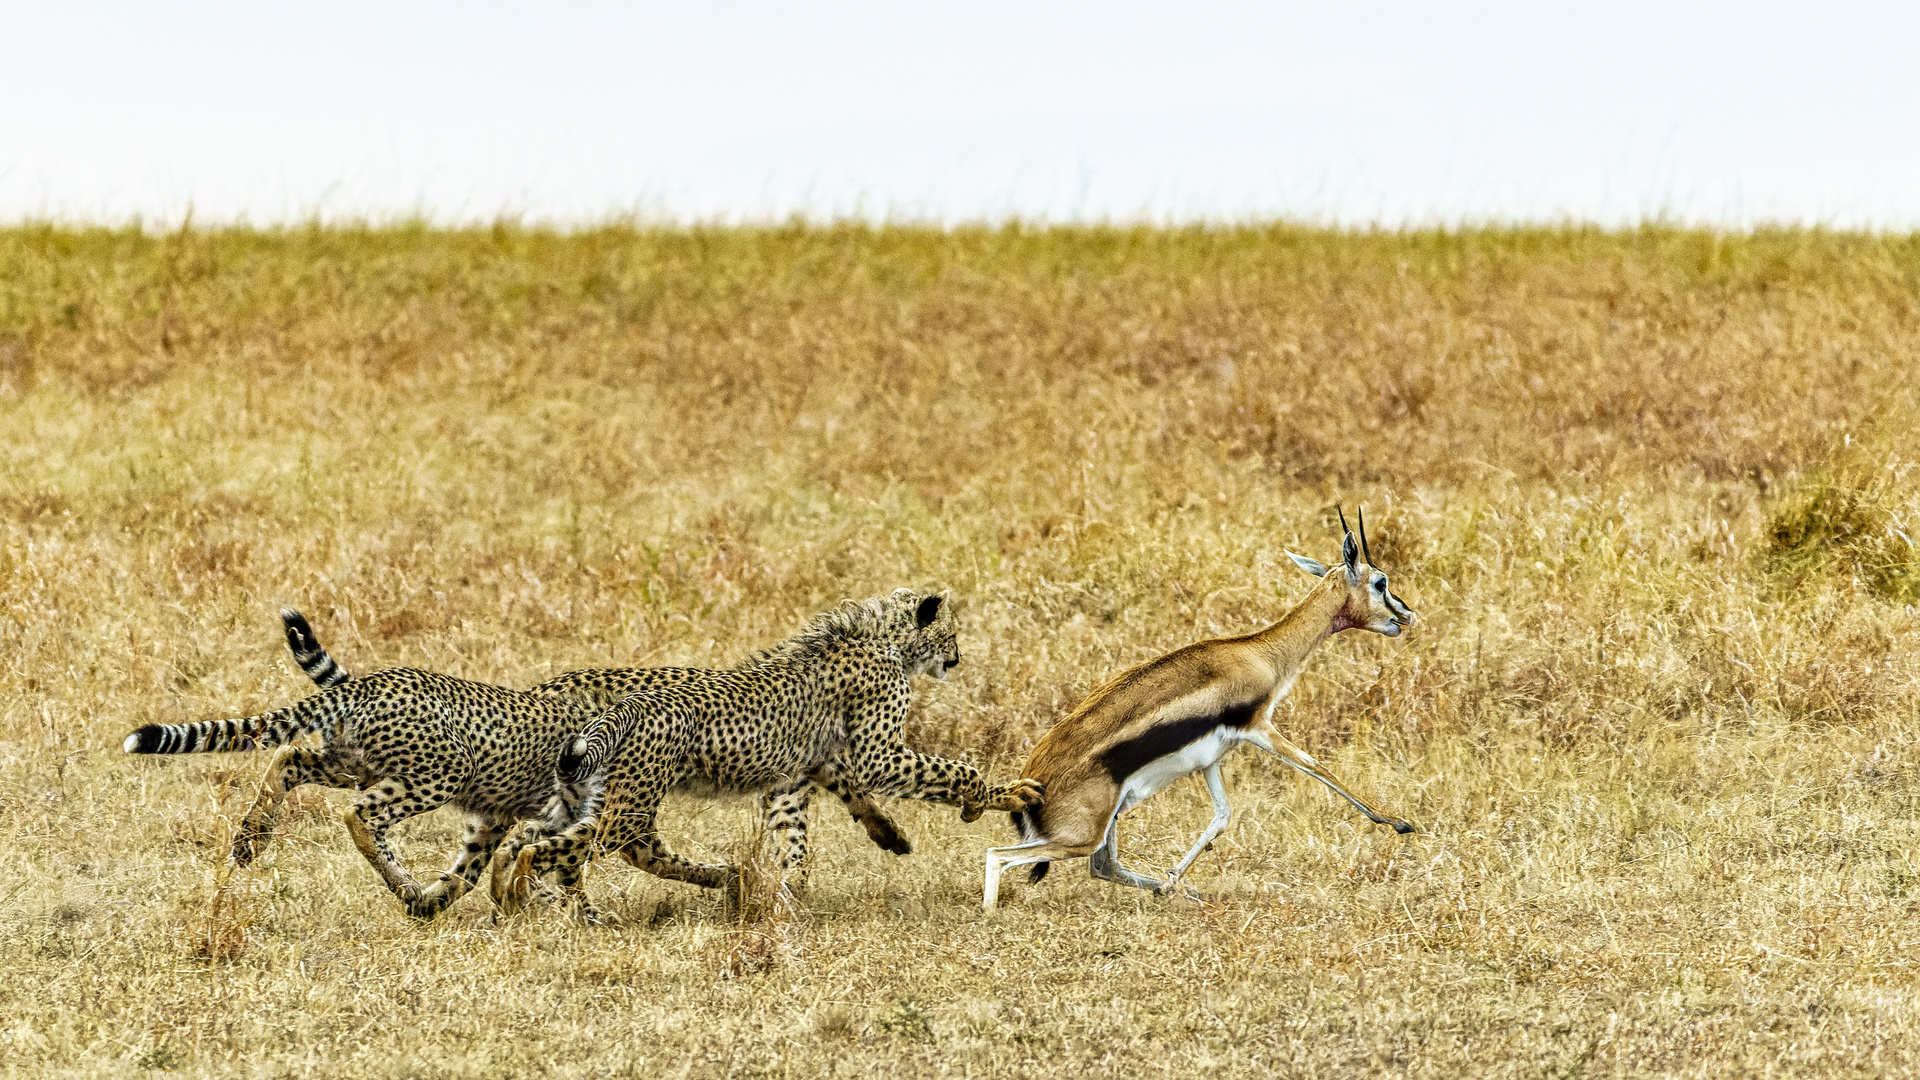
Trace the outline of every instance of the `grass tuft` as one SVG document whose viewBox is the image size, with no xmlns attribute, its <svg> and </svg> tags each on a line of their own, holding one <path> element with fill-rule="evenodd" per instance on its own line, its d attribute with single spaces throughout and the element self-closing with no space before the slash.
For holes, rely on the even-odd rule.
<svg viewBox="0 0 1920 1080">
<path fill-rule="evenodd" d="M 1907 604 L 1920 598 L 1920 552 L 1916 552 L 1911 530 L 1917 527 L 1911 464 L 1895 459 L 1850 454 L 1846 465 L 1815 467 L 1768 520 L 1766 557 L 1768 570 L 1789 590 L 1800 588 L 1822 573 L 1849 578 L 1874 597 Z"/>
</svg>

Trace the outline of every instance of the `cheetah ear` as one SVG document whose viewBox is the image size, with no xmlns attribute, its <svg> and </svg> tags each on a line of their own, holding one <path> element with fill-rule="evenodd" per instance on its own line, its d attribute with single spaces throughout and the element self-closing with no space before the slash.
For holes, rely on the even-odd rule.
<svg viewBox="0 0 1920 1080">
<path fill-rule="evenodd" d="M 921 601 L 916 613 L 917 629 L 924 629 L 935 621 L 939 609 L 944 599 L 941 595 L 928 596 Z"/>
</svg>

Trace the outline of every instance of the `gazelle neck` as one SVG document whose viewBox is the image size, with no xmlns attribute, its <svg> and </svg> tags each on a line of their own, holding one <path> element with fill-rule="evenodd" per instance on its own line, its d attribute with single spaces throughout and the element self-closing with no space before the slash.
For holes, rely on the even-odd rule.
<svg viewBox="0 0 1920 1080">
<path fill-rule="evenodd" d="M 1347 590 L 1342 571 L 1336 567 L 1297 605 L 1276 623 L 1252 636 L 1252 640 L 1267 656 L 1280 681 L 1290 681 L 1308 655 L 1324 640 L 1345 626 L 1339 620 L 1347 601 Z"/>
</svg>

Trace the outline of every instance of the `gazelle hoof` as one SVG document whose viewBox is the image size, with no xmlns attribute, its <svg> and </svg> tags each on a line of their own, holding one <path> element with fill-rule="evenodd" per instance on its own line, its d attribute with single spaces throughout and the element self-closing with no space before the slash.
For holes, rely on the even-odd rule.
<svg viewBox="0 0 1920 1080">
<path fill-rule="evenodd" d="M 1167 898 L 1173 902 L 1185 902 L 1198 903 L 1204 900 L 1200 892 L 1184 884 L 1179 878 L 1173 878 L 1164 883 L 1155 891 L 1160 895 Z"/>
</svg>

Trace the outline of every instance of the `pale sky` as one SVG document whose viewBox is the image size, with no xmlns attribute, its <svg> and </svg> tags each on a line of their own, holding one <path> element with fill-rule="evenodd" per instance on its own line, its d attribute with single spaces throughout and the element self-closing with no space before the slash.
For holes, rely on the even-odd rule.
<svg viewBox="0 0 1920 1080">
<path fill-rule="evenodd" d="M 1920 6 L 1909 4 L 1212 4 L 1028 3 L 613 4 L 9 4 L 0 9 L 0 220 L 176 222 L 190 206 L 197 222 L 406 217 L 587 223 L 625 214 L 652 220 L 778 221 L 793 215 L 927 221 L 1220 221 L 1279 218 L 1355 225 L 1578 220 L 1617 224 L 1653 217 L 1737 227 L 1772 222 L 1920 229 Z"/>
</svg>

